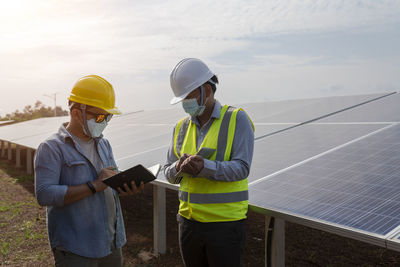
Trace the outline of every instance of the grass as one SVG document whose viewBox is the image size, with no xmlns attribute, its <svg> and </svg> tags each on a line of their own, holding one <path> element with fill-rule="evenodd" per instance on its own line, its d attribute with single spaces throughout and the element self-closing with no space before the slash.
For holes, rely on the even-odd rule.
<svg viewBox="0 0 400 267">
<path fill-rule="evenodd" d="M 52 266 L 52 256 L 48 244 L 45 216 L 45 208 L 39 206 L 37 203 L 33 193 L 33 177 L 25 174 L 19 170 L 8 165 L 6 161 L 0 160 L 0 230 L 1 234 L 0 253 L 0 266 L 26 266 L 27 262 L 31 266 Z"/>
<path fill-rule="evenodd" d="M 14 167 L 10 167 L 7 161 L 0 160 L 0 169 L 7 175 L 6 179 L 9 180 L 7 181 L 14 184 L 19 183 L 25 183 L 30 181 L 31 182 L 33 181 L 33 177 L 32 175 L 28 175 L 26 174 L 20 169 Z"/>
<path fill-rule="evenodd" d="M 8 255 L 9 251 L 9 243 L 8 243 L 4 241 L 3 241 L 1 245 L 1 249 L 0 251 L 3 256 L 4 256 Z"/>
</svg>

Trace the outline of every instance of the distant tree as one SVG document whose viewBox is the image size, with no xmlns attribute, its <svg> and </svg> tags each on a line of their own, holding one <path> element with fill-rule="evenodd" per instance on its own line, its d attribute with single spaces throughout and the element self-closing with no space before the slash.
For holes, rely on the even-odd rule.
<svg viewBox="0 0 400 267">
<path fill-rule="evenodd" d="M 53 117 L 54 115 L 54 108 L 48 107 L 50 106 L 46 106 L 40 101 L 35 101 L 37 102 L 33 106 L 29 105 L 25 106 L 21 113 L 18 109 L 11 113 L 12 114 L 7 114 L 3 117 L 0 116 L 0 120 L 4 121 L 7 120 L 12 120 L 16 122 L 18 122 L 35 119 L 43 117 Z M 61 108 L 61 106 L 56 106 L 56 112 L 57 116 L 64 116 L 68 115 L 68 111 Z"/>
</svg>

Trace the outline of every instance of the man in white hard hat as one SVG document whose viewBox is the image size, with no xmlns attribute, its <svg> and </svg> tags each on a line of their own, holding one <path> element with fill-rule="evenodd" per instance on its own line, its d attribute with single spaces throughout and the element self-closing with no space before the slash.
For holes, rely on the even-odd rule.
<svg viewBox="0 0 400 267">
<path fill-rule="evenodd" d="M 171 100 L 171 104 L 182 103 L 183 110 L 190 115 L 180 120 L 174 128 L 164 171 L 166 177 L 170 183 L 180 184 L 179 197 L 180 204 L 178 217 L 180 249 L 185 266 L 191 267 L 198 266 L 240 266 L 241 255 L 245 241 L 245 225 L 248 206 L 248 176 L 252 159 L 254 144 L 254 127 L 249 117 L 243 110 L 225 105 L 223 106 L 214 97 L 218 80 L 212 71 L 201 60 L 193 58 L 185 58 L 177 64 L 170 75 L 170 83 L 175 97 Z"/>
<path fill-rule="evenodd" d="M 104 79 L 96 75 L 88 75 L 78 80 L 75 84 L 69 97 L 70 121 L 60 126 L 58 132 L 41 143 L 36 151 L 34 164 L 35 170 L 35 193 L 39 204 L 47 207 L 47 225 L 50 245 L 55 259 L 55 266 L 59 267 L 104 266 L 122 266 L 122 255 L 121 248 L 126 242 L 124 224 L 118 195 L 131 195 L 143 189 L 143 184 L 138 188 L 132 183 L 130 188 L 124 183 L 125 192 L 119 188 L 119 194 L 101 181 L 117 173 L 117 168 L 110 144 L 101 134 L 114 114 L 121 114 L 115 106 L 115 94 L 112 85 Z"/>
</svg>

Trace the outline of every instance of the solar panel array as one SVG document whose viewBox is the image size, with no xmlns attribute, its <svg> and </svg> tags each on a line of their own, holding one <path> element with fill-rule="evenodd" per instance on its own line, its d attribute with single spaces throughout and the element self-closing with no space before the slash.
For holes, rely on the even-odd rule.
<svg viewBox="0 0 400 267">
<path fill-rule="evenodd" d="M 34 120 L 2 126 L 0 132 L 0 140 L 9 141 L 24 146 L 36 149 L 38 145 L 53 133 L 57 131 L 58 128 L 63 122 L 68 121 L 68 117 L 54 117 L 50 118 L 46 118 Z"/>
<path fill-rule="evenodd" d="M 310 225 L 318 228 L 352 237 L 399 251 L 400 221 L 400 124 L 399 94 L 395 94 L 333 115 L 303 126 L 292 129 L 300 142 L 305 138 L 306 128 L 315 126 L 321 131 L 315 135 L 309 134 L 307 144 L 314 150 L 318 150 L 320 137 L 324 146 L 322 153 L 313 152 L 314 155 L 280 170 L 260 178 L 256 177 L 255 181 L 250 183 L 250 202 L 255 210 L 269 212 L 273 214 L 283 214 L 285 218 L 294 221 L 302 220 L 303 224 Z M 326 138 L 333 142 L 340 135 L 339 145 L 333 144 L 329 148 Z M 281 139 L 292 130 L 288 130 L 276 136 Z M 275 135 L 262 140 L 271 142 Z M 327 131 L 321 129 L 328 126 L 333 128 Z M 346 130 L 350 126 L 356 131 Z M 287 153 L 288 149 L 284 146 L 283 150 Z M 286 145 L 285 140 L 279 142 Z"/>
<path fill-rule="evenodd" d="M 275 175 L 272 175 L 266 179 L 257 181 L 252 185 L 250 202 L 257 206 L 265 206 L 269 208 L 298 214 L 337 225 L 349 227 L 366 232 L 384 236 L 400 225 L 400 125 L 393 124 L 375 131 L 358 140 L 324 154 L 299 165 L 295 166 Z M 271 196 L 265 199 L 265 195 Z"/>
<path fill-rule="evenodd" d="M 257 211 L 281 217 L 288 220 L 394 249 L 400 250 L 400 217 L 399 213 L 400 189 L 400 164 L 400 119 L 399 94 L 373 94 L 375 95 L 348 96 L 246 104 L 238 105 L 246 110 L 256 125 L 255 148 L 251 170 L 249 177 L 250 207 Z M 173 125 L 185 115 L 179 106 L 167 110 L 145 111 L 128 114 L 112 119 L 104 134 L 110 140 L 117 163 L 122 170 L 140 163 L 147 166 L 165 162 L 168 147 L 171 141 Z M 35 148 L 43 140 L 58 129 L 59 125 L 69 118 L 49 118 L 0 127 L 0 139 Z M 164 176 L 160 173 L 157 183 L 171 188 Z"/>
</svg>

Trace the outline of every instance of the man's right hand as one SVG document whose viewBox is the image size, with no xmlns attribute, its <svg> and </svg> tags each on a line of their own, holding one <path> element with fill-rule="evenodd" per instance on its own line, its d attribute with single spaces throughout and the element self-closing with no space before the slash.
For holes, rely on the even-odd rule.
<svg viewBox="0 0 400 267">
<path fill-rule="evenodd" d="M 93 184 L 97 192 L 100 192 L 105 190 L 108 186 L 104 183 L 103 184 L 103 180 L 114 175 L 118 173 L 115 169 L 114 167 L 106 167 L 108 168 L 103 168 L 100 172 L 99 176 L 98 177 L 94 182 L 93 180 Z"/>
<path fill-rule="evenodd" d="M 182 165 L 185 160 L 191 155 L 184 153 L 180 158 L 178 162 L 175 167 L 177 171 L 177 172 L 181 171 Z"/>
</svg>

